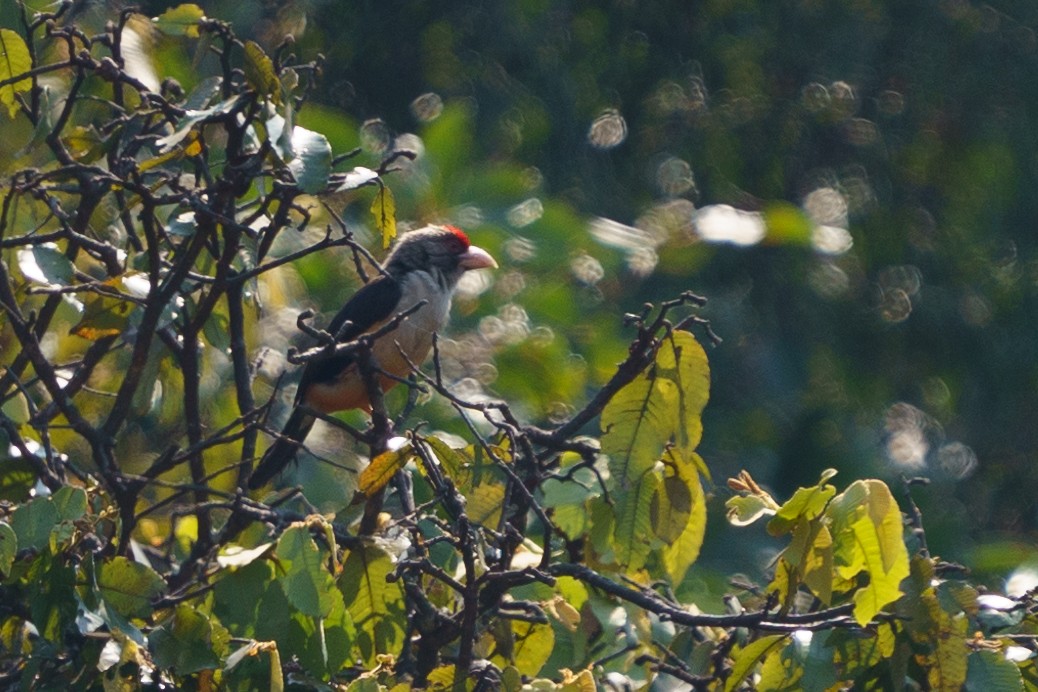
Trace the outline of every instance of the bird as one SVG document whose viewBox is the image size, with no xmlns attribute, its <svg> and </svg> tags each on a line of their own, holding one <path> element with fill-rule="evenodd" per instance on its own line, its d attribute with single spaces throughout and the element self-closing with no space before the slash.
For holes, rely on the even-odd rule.
<svg viewBox="0 0 1038 692">
<path fill-rule="evenodd" d="M 432 347 L 434 334 L 444 328 L 448 321 L 453 294 L 459 280 L 466 271 L 499 266 L 486 250 L 471 244 L 465 232 L 453 225 L 431 225 L 402 235 L 381 266 L 380 275 L 361 287 L 336 314 L 326 331 L 342 344 L 377 330 L 398 315 L 425 302 L 394 329 L 376 339 L 371 348 L 373 363 L 382 373 L 378 378 L 383 391 L 387 391 L 425 359 Z M 293 460 L 315 421 L 314 411 L 324 414 L 353 409 L 371 410 L 368 389 L 360 372 L 355 352 L 307 361 L 297 390 L 294 408 L 280 434 L 266 452 L 249 479 L 249 489 L 258 489 L 276 476 Z"/>
</svg>

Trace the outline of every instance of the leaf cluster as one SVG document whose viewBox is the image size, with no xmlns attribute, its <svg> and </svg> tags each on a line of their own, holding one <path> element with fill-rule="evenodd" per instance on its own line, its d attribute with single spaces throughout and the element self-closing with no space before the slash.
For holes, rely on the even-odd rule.
<svg viewBox="0 0 1038 692">
<path fill-rule="evenodd" d="M 66 20 L 69 2 L 46 14 L 22 10 L 22 27 L 0 30 L 0 101 L 9 120 L 29 126 L 31 142 L 5 172 L 0 209 L 0 499 L 0 682 L 9 687 L 266 689 L 593 689 L 598 684 L 647 686 L 666 677 L 702 689 L 828 689 L 843 685 L 904 687 L 910 679 L 937 688 L 1034 685 L 1032 604 L 1027 597 L 993 606 L 903 531 L 901 509 L 885 483 L 858 480 L 838 495 L 828 474 L 781 505 L 747 475 L 733 481 L 729 512 L 739 525 L 769 515 L 768 531 L 787 541 L 769 586 L 744 585 L 745 607 L 712 616 L 677 598 L 704 540 L 711 487 L 708 466 L 697 453 L 712 374 L 697 332 L 717 341 L 698 311 L 704 300 L 689 292 L 624 318 L 632 333 L 626 356 L 597 389 L 559 420 L 531 421 L 507 400 L 458 396 L 435 353 L 430 375 L 415 366 L 402 412 L 392 417 L 364 339 L 352 344 L 370 381 L 374 411 L 363 431 L 338 423 L 365 452 L 355 498 L 342 497 L 336 513 L 319 514 L 296 488 L 250 498 L 245 489 L 280 391 L 263 373 L 263 322 L 283 271 L 337 251 L 352 260 L 360 280 L 374 267 L 373 258 L 335 207 L 362 200 L 385 247 L 396 233 L 396 204 L 385 179 L 404 152 L 392 153 L 372 167 L 351 165 L 359 151 L 335 152 L 327 135 L 296 124 L 320 65 L 296 60 L 287 43 L 269 52 L 188 3 L 150 19 L 128 10 L 95 35 Z M 157 67 L 126 48 L 135 41 L 182 41 L 215 70 L 189 87 L 157 77 Z M 451 407 L 467 433 L 460 440 L 412 422 L 410 414 L 425 395 Z M 315 237 L 306 235 L 320 204 L 333 222 Z M 323 345 L 331 337 L 299 321 Z M 322 346 L 292 360 L 326 356 Z M 1024 664 L 1003 654 L 1023 650 Z"/>
</svg>

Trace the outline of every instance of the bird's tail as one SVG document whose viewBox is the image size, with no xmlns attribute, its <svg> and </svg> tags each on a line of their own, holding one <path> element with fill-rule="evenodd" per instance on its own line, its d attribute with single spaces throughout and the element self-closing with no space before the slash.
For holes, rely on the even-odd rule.
<svg viewBox="0 0 1038 692">
<path fill-rule="evenodd" d="M 315 421 L 315 417 L 299 408 L 295 408 L 285 425 L 280 435 L 268 449 L 251 476 L 248 484 L 250 489 L 256 489 L 263 486 L 282 471 L 293 460 Z"/>
</svg>

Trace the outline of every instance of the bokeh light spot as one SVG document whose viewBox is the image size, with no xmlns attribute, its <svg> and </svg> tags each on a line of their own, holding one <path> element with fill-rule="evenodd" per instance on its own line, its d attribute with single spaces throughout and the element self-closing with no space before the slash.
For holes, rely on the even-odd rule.
<svg viewBox="0 0 1038 692">
<path fill-rule="evenodd" d="M 596 148 L 604 150 L 613 148 L 624 142 L 628 133 L 627 122 L 617 109 L 608 109 L 596 118 L 591 125 L 587 137 L 590 144 Z"/>
</svg>

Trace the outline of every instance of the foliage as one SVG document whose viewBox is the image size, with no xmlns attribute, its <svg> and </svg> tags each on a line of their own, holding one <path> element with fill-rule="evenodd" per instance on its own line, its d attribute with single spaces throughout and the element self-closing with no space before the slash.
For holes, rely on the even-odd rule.
<svg viewBox="0 0 1038 692">
<path fill-rule="evenodd" d="M 919 513 L 907 492 L 908 532 L 892 490 L 879 479 L 857 480 L 838 493 L 829 471 L 781 504 L 745 473 L 730 482 L 729 519 L 740 527 L 769 516 L 767 531 L 784 542 L 767 587 L 748 586 L 729 614 L 708 615 L 677 596 L 705 540 L 710 472 L 698 452 L 712 373 L 697 333 L 718 342 L 699 312 L 704 300 L 689 292 L 623 318 L 631 336 L 625 354 L 588 393 L 562 375 L 534 383 L 565 403 L 564 413 L 458 391 L 438 350 L 430 374 L 416 372 L 402 396 L 378 404 L 366 429 L 338 425 L 364 458 L 359 467 L 354 498 L 338 491 L 332 512 L 318 512 L 295 488 L 251 498 L 242 491 L 281 402 L 280 377 L 264 368 L 271 313 L 288 301 L 291 281 L 352 264 L 360 281 L 373 270 L 355 208 L 365 211 L 385 248 L 398 226 L 390 174 L 419 156 L 415 151 L 338 150 L 331 135 L 302 125 L 320 64 L 298 62 L 287 43 L 269 51 L 188 4 L 149 19 L 127 10 L 100 33 L 89 34 L 67 19 L 65 3 L 52 13 L 23 13 L 22 29 L 2 29 L 1 103 L 32 140 L 5 172 L 0 220 L 0 343 L 3 347 L 0 483 L 0 677 L 6 686 L 128 689 L 137 687 L 373 689 L 574 689 L 681 681 L 698 688 L 825 689 L 848 686 L 1007 689 L 1035 686 L 1033 602 L 983 596 L 951 565 L 929 556 Z M 139 46 L 150 41 L 196 49 L 214 73 L 189 84 L 163 79 Z M 421 425 L 412 414 L 425 397 L 450 410 L 459 435 Z M 529 350 L 554 348 L 549 338 L 522 352 L 502 341 L 497 356 L 535 365 Z M 801 217 L 777 206 L 768 227 L 799 234 Z M 319 340 L 326 335 L 299 319 L 299 327 Z M 326 356 L 320 348 L 288 360 Z"/>
</svg>

